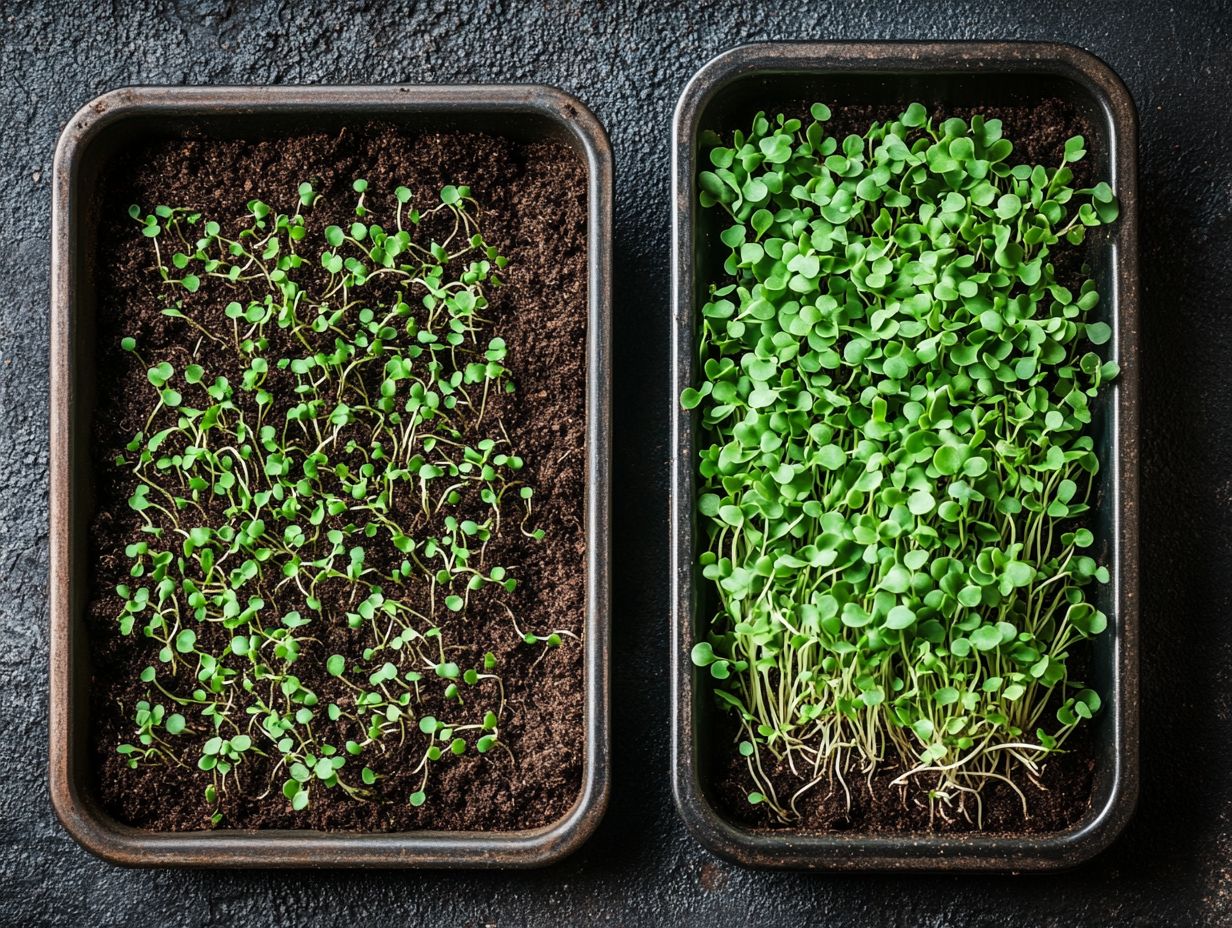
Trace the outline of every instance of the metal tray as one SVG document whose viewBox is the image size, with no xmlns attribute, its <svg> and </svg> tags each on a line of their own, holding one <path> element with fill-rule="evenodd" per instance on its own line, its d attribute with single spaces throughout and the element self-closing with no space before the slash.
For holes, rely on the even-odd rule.
<svg viewBox="0 0 1232 928">
<path fill-rule="evenodd" d="M 1119 834 L 1132 814 L 1138 790 L 1138 458 L 1139 325 L 1136 112 L 1127 88 L 1101 60 L 1075 47 L 1050 43 L 759 43 L 730 50 L 705 65 L 686 86 L 676 109 L 673 130 L 673 366 L 671 406 L 673 445 L 671 518 L 673 787 L 678 811 L 697 839 L 713 852 L 749 866 L 827 870 L 905 871 L 1050 870 L 1076 865 L 1102 850 Z M 689 651 L 707 622 L 704 582 L 696 566 L 698 528 L 694 514 L 697 418 L 681 409 L 677 397 L 694 381 L 696 312 L 715 264 L 717 228 L 697 204 L 699 134 L 748 126 L 755 112 L 801 102 L 987 105 L 1028 104 L 1054 95 L 1074 106 L 1091 124 L 1088 155 L 1119 196 L 1122 216 L 1093 258 L 1103 317 L 1115 329 L 1111 349 L 1123 372 L 1094 427 L 1103 468 L 1094 528 L 1112 577 L 1100 606 L 1110 617 L 1110 628 L 1093 646 L 1091 680 L 1106 702 L 1093 725 L 1096 768 L 1090 812 L 1068 831 L 1039 835 L 823 833 L 750 828 L 725 818 L 713 800 L 712 785 L 716 711 L 705 679 L 691 664 Z"/>
<path fill-rule="evenodd" d="M 612 156 L 604 128 L 579 100 L 549 86 L 470 86 L 131 88 L 112 91 L 90 102 L 68 122 L 56 149 L 52 206 L 50 406 L 50 795 L 56 813 L 70 834 L 87 849 L 116 864 L 151 866 L 269 867 L 530 867 L 548 864 L 575 850 L 594 830 L 606 807 L 609 785 L 609 485 Z M 226 830 L 177 833 L 143 830 L 123 825 L 104 813 L 93 794 L 89 744 L 89 653 L 84 616 L 89 574 L 87 534 L 92 505 L 89 442 L 95 390 L 93 250 L 96 242 L 99 168 L 118 143 L 146 136 L 191 133 L 211 137 L 261 138 L 373 119 L 405 126 L 484 131 L 524 140 L 555 138 L 575 148 L 588 164 L 588 291 L 586 467 L 585 755 L 582 790 L 573 809 L 553 825 L 520 832 L 337 833 L 301 830 Z"/>
</svg>

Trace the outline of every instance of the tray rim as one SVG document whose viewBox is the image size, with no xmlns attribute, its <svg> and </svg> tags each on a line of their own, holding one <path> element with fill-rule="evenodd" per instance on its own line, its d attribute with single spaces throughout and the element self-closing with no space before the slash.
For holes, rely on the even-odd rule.
<svg viewBox="0 0 1232 928">
<path fill-rule="evenodd" d="M 603 125 L 578 98 L 543 84 L 456 84 L 450 85 L 262 86 L 129 86 L 106 92 L 83 106 L 66 124 L 55 149 L 52 197 L 50 369 L 49 782 L 51 805 L 64 828 L 87 850 L 111 863 L 129 866 L 244 867 L 405 867 L 450 868 L 536 867 L 554 863 L 577 849 L 596 829 L 608 803 L 610 784 L 610 371 L 613 158 Z M 121 824 L 99 808 L 80 779 L 77 752 L 86 744 L 75 704 L 82 617 L 73 614 L 74 532 L 86 531 L 73 517 L 80 478 L 75 471 L 76 442 L 90 440 L 72 433 L 79 388 L 74 371 L 78 345 L 76 287 L 83 255 L 79 227 L 79 175 L 94 143 L 131 120 L 328 113 L 337 117 L 390 118 L 423 112 L 491 115 L 508 122 L 529 115 L 552 125 L 584 156 L 588 166 L 586 451 L 586 613 L 584 643 L 585 755 L 582 786 L 577 802 L 560 820 L 541 828 L 521 831 L 364 833 L 287 830 L 150 831 Z"/>
<path fill-rule="evenodd" d="M 713 853 L 749 867 L 914 872 L 1039 871 L 1068 869 L 1091 858 L 1111 844 L 1131 819 L 1139 788 L 1138 574 L 1139 332 L 1137 169 L 1137 115 L 1128 88 L 1104 61 L 1076 46 L 1054 42 L 859 41 L 855 42 L 770 42 L 745 44 L 717 55 L 696 73 L 681 93 L 673 118 L 672 332 L 671 425 L 673 454 L 670 509 L 671 609 L 672 789 L 677 811 L 694 837 Z M 1041 836 L 827 834 L 767 831 L 738 826 L 722 816 L 704 795 L 695 755 L 694 704 L 702 697 L 688 653 L 693 640 L 693 467 L 689 420 L 676 399 L 688 384 L 694 313 L 693 230 L 696 208 L 692 192 L 699 121 L 707 104 L 732 81 L 749 75 L 793 72 L 906 76 L 983 73 L 1052 75 L 1075 82 L 1102 109 L 1111 127 L 1109 161 L 1122 212 L 1113 234 L 1112 292 L 1115 354 L 1121 366 L 1111 417 L 1115 463 L 1110 481 L 1120 490 L 1112 528 L 1116 604 L 1109 712 L 1114 713 L 1112 784 L 1107 802 L 1069 830 Z"/>
</svg>

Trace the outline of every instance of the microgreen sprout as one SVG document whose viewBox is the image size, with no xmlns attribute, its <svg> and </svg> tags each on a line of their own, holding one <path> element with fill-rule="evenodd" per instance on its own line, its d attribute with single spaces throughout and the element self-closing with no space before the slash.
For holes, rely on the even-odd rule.
<svg viewBox="0 0 1232 928">
<path fill-rule="evenodd" d="M 700 379 L 679 398 L 702 424 L 698 505 L 707 544 L 698 564 L 718 603 L 709 633 L 692 648 L 693 663 L 708 670 L 717 699 L 741 721 L 738 751 L 749 767 L 749 800 L 786 822 L 799 818 L 799 802 L 820 783 L 850 793 L 852 779 L 885 771 L 935 814 L 982 820 L 981 790 L 992 781 L 1008 784 L 1028 807 L 1021 779 L 1037 780 L 1045 758 L 1100 707 L 1100 698 L 1072 676 L 1071 649 L 1107 627 L 1092 586 L 1109 581 L 1085 527 L 1099 464 L 1090 428 L 1095 402 L 1119 369 L 1097 351 L 1114 333 L 1091 315 L 1100 298 L 1092 280 L 1072 289 L 1058 282 L 1052 256 L 1117 217 L 1117 202 L 1107 183 L 1074 190 L 1070 166 L 1086 154 L 1082 138 L 1071 138 L 1056 166 L 1014 165 L 998 119 L 933 120 L 919 103 L 863 135 L 827 136 L 828 108 L 818 103 L 807 120 L 757 115 L 751 131 L 712 146 L 698 180 L 702 207 L 722 211 L 725 263 L 700 311 Z M 770 771 L 791 770 L 798 785 L 783 795 Z"/>
<path fill-rule="evenodd" d="M 134 482 L 128 506 L 138 518 L 139 539 L 127 546 L 129 581 L 117 586 L 119 631 L 149 639 L 153 661 L 140 675 L 153 696 L 135 704 L 136 736 L 116 748 L 129 764 L 172 763 L 200 770 L 213 825 L 224 821 L 223 800 L 232 789 L 254 798 L 280 794 L 290 810 L 301 811 L 326 790 L 361 801 L 394 799 L 380 792 L 394 746 L 417 745 L 416 789 L 400 798 L 416 807 L 429 799 L 431 772 L 450 760 L 499 748 L 508 710 L 495 651 L 466 639 L 466 618 L 476 607 L 515 591 L 514 566 L 495 563 L 489 547 L 504 528 L 538 542 L 529 488 L 503 422 L 489 414 L 491 394 L 513 392 L 504 340 L 494 333 L 488 303 L 507 261 L 481 237 L 478 206 L 467 186 L 446 186 L 431 204 L 419 202 L 407 186 L 384 198 L 357 178 L 353 223 L 322 228 L 320 249 L 312 249 L 311 213 L 324 199 L 313 180 L 298 185 L 289 213 L 254 198 L 236 229 L 181 208 L 128 211 L 151 246 L 171 324 L 181 326 L 192 359 L 148 357 L 136 333 L 120 343 L 144 368 L 151 391 L 148 417 L 117 460 Z M 361 654 L 321 653 L 335 626 L 362 639 Z M 299 674 L 307 661 L 322 661 L 329 692 L 308 688 Z M 567 632 L 524 633 L 515 625 L 517 640 L 559 646 Z M 220 352 L 239 361 L 241 375 L 231 378 L 209 368 Z M 249 782 L 253 768 L 265 771 L 269 782 Z"/>
</svg>

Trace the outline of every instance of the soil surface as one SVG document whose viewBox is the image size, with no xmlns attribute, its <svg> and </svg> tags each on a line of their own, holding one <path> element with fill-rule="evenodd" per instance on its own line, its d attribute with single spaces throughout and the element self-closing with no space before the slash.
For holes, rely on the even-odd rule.
<svg viewBox="0 0 1232 928">
<path fill-rule="evenodd" d="M 185 323 L 160 314 L 168 302 L 154 265 L 150 244 L 126 212 L 130 203 L 189 207 L 235 230 L 253 197 L 293 213 L 300 182 L 309 180 L 322 198 L 308 213 L 307 255 L 320 253 L 324 226 L 354 221 L 353 179 L 367 178 L 369 208 L 393 212 L 395 187 L 405 184 L 418 202 L 432 204 L 444 184 L 469 185 L 480 207 L 481 232 L 509 261 L 501 288 L 488 291 L 490 332 L 505 339 L 516 394 L 489 398 L 487 424 L 499 418 L 526 466 L 519 476 L 535 489 L 533 526 L 546 530 L 546 540 L 526 545 L 517 530 L 496 535 L 487 554 L 521 580 L 516 592 L 502 596 L 525 630 L 569 632 L 557 649 L 523 644 L 505 612 L 490 598 L 441 623 L 448 640 L 461 648 L 450 658 L 471 667 L 493 650 L 508 700 L 500 738 L 510 750 L 441 759 L 433 768 L 428 801 L 416 809 L 407 804 L 424 746 L 417 736 L 363 761 L 378 773 L 378 801 L 358 802 L 336 790 L 315 789 L 308 809 L 295 813 L 279 790 L 282 775 L 265 798 L 248 798 L 260 789 L 230 789 L 221 796 L 222 827 L 390 831 L 413 830 L 512 830 L 542 826 L 563 817 L 580 793 L 584 757 L 582 636 L 585 612 L 584 538 L 587 170 L 574 151 L 554 143 L 521 144 L 489 135 L 412 132 L 377 124 L 261 142 L 177 138 L 145 143 L 115 155 L 106 175 L 95 277 L 98 294 L 98 392 L 93 437 L 96 510 L 91 527 L 92 738 L 101 802 L 120 821 L 160 831 L 209 828 L 211 809 L 203 795 L 210 776 L 192 766 L 207 728 L 174 740 L 191 765 L 126 766 L 115 747 L 134 738 L 133 705 L 149 693 L 138 674 L 156 661 L 158 645 L 140 635 L 120 636 L 116 622 L 122 603 L 112 590 L 128 574 L 124 546 L 141 539 L 141 518 L 126 505 L 137 480 L 112 459 L 144 424 L 152 403 L 145 365 L 119 347 L 123 336 L 134 335 L 147 362 L 166 359 L 181 369 L 198 340 Z M 293 670 L 325 703 L 341 690 L 323 665 L 331 652 L 357 658 L 365 643 L 342 618 L 349 590 L 342 584 L 323 595 L 324 611 Z M 184 300 L 185 311 L 205 324 L 227 325 L 221 307 L 244 294 L 209 281 Z M 206 341 L 196 348 L 200 363 L 237 383 L 243 371 L 234 355 Z M 272 762 L 248 754 L 240 767 L 245 785 L 269 781 Z M 202 648 L 218 654 L 231 631 L 195 622 Z M 284 357 L 277 341 L 283 330 L 274 329 L 267 357 Z M 191 692 L 191 677 L 181 669 L 175 691 Z M 311 288 L 312 273 L 295 278 Z"/>
<path fill-rule="evenodd" d="M 963 815 L 936 805 L 931 808 L 919 789 L 889 785 L 901 771 L 886 769 L 868 779 L 857 771 L 846 774 L 850 801 L 838 782 L 820 784 L 798 800 L 799 821 L 785 826 L 766 805 L 750 805 L 746 795 L 755 788 L 746 763 L 735 751 L 734 736 L 717 740 L 713 794 L 721 810 L 731 819 L 758 828 L 812 832 L 904 833 L 932 832 L 1041 833 L 1060 831 L 1078 822 L 1090 810 L 1095 766 L 1090 730 L 1082 726 L 1068 739 L 1064 750 L 1044 763 L 1038 783 L 1022 777 L 1016 782 L 1027 799 L 1027 815 L 1020 798 L 1008 785 L 996 783 L 982 790 L 982 823 L 978 825 L 973 805 Z M 994 110 L 961 106 L 931 107 L 930 114 L 934 120 L 958 117 L 967 120 L 977 114 L 1002 120 L 1002 134 L 1015 144 L 1010 163 L 1042 164 L 1050 168 L 1061 164 L 1066 139 L 1083 134 L 1090 150 L 1097 142 L 1086 119 L 1065 101 L 1051 97 L 1031 106 L 1001 106 Z M 863 134 L 873 122 L 896 118 L 907 104 L 838 105 L 827 100 L 833 117 L 825 126 L 829 135 Z M 1089 246 L 1054 245 L 1052 256 L 1057 281 L 1075 291 L 1088 274 L 1083 271 Z M 778 797 L 789 797 L 807 783 L 783 763 L 768 774 Z M 1072 165 L 1074 189 L 1094 185 L 1091 165 L 1098 160 L 1090 152 L 1086 158 Z M 783 112 L 806 119 L 811 100 L 783 107 Z M 1076 646 L 1070 667 L 1084 667 L 1089 657 Z"/>
<path fill-rule="evenodd" d="M 1040 834 L 1059 831 L 1077 823 L 1089 809 L 1096 763 L 1089 729 L 1079 727 L 1066 743 L 1066 751 L 1057 753 L 1044 764 L 1037 783 L 1019 775 L 1015 781 L 1026 800 L 1026 815 L 1022 800 L 1009 786 L 999 782 L 986 786 L 981 793 L 982 819 L 977 825 L 977 807 L 969 801 L 963 811 L 937 803 L 929 805 L 925 780 L 916 780 L 908 786 L 892 784 L 901 771 L 890 766 L 868 778 L 857 770 L 845 774 L 848 795 L 838 781 L 820 783 L 796 802 L 801 820 L 786 826 L 766 806 L 749 804 L 746 796 L 754 787 L 744 758 L 735 753 L 733 739 L 718 765 L 715 797 L 721 809 L 733 820 L 755 828 L 812 832 L 846 832 L 866 834 L 978 832 L 985 834 Z M 784 801 L 808 781 L 795 775 L 784 763 L 769 773 L 778 796 Z"/>
</svg>

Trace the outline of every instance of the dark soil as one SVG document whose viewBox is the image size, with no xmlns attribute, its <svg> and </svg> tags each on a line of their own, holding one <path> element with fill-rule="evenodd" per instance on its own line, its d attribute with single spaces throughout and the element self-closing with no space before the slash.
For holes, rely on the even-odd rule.
<svg viewBox="0 0 1232 928">
<path fill-rule="evenodd" d="M 120 821 L 155 830 L 207 829 L 212 811 L 202 795 L 210 776 L 191 767 L 159 765 L 128 769 L 115 746 L 134 739 L 133 705 L 148 694 L 138 673 L 156 661 L 157 646 L 139 634 L 120 636 L 115 619 L 122 605 L 112 588 L 127 577 L 126 544 L 139 539 L 141 519 L 126 504 L 136 480 L 112 459 L 144 424 L 151 406 L 145 367 L 120 348 L 121 337 L 136 335 L 144 358 L 166 359 L 182 369 L 196 340 L 184 323 L 160 315 L 166 303 L 147 241 L 127 215 L 128 204 L 189 206 L 233 229 L 253 197 L 292 212 L 298 183 L 309 179 L 323 198 L 309 215 L 309 242 L 322 242 L 323 227 L 353 221 L 353 179 L 367 178 L 369 208 L 385 209 L 398 185 L 411 187 L 417 203 L 433 202 L 442 185 L 468 183 L 481 207 L 481 232 L 509 261 L 502 288 L 489 292 L 491 333 L 504 337 L 517 394 L 489 398 L 487 422 L 498 416 L 526 466 L 521 476 L 534 488 L 534 525 L 547 531 L 544 543 L 524 544 L 518 531 L 502 533 L 489 545 L 488 556 L 521 580 L 516 592 L 501 596 L 527 629 L 571 631 L 559 648 L 526 645 L 517 637 L 505 611 L 486 599 L 442 624 L 448 641 L 463 646 L 450 658 L 470 667 L 494 650 L 508 701 L 500 738 L 512 751 L 447 758 L 434 765 L 428 803 L 412 809 L 405 798 L 419 786 L 411 772 L 425 748 L 417 736 L 363 761 L 383 777 L 376 786 L 383 801 L 355 802 L 336 790 L 315 789 L 308 809 L 294 813 L 277 788 L 260 800 L 232 788 L 222 796 L 223 827 L 385 831 L 418 830 L 513 830 L 542 826 L 563 817 L 580 794 L 584 755 L 583 633 L 586 579 L 584 570 L 586 261 L 586 168 L 574 151 L 553 143 L 521 144 L 490 135 L 410 132 L 381 124 L 261 142 L 177 138 L 148 142 L 116 154 L 105 177 L 95 278 L 98 291 L 98 392 L 93 437 L 96 510 L 91 527 L 92 740 L 101 802 Z M 331 652 L 357 657 L 364 644 L 343 620 L 346 584 L 323 595 L 325 614 L 312 628 L 321 643 L 306 645 L 293 670 L 324 703 L 343 694 L 323 665 Z M 204 322 L 222 322 L 221 307 L 242 294 L 214 292 L 209 283 L 185 300 L 185 310 Z M 197 352 L 202 364 L 238 383 L 240 372 L 234 357 L 207 342 Z M 266 783 L 269 763 L 250 754 L 240 767 L 245 785 Z M 201 647 L 219 652 L 230 631 L 196 622 Z M 191 762 L 208 731 L 175 739 Z M 191 677 L 182 670 L 175 690 L 191 692 Z M 276 328 L 268 356 L 280 356 Z"/>
<path fill-rule="evenodd" d="M 1027 799 L 1028 815 L 1024 817 L 1022 801 L 1009 786 L 996 781 L 982 790 L 982 827 L 978 825 L 976 805 L 968 799 L 964 810 L 937 803 L 930 810 L 925 779 L 914 780 L 909 786 L 891 784 L 901 771 L 888 767 L 868 779 L 858 771 L 845 774 L 851 804 L 839 781 L 820 783 L 797 801 L 800 820 L 785 826 L 767 806 L 749 804 L 747 794 L 754 789 L 745 759 L 735 752 L 733 739 L 726 739 L 716 775 L 715 799 L 729 818 L 752 827 L 813 832 L 898 833 L 979 831 L 985 834 L 1039 834 L 1060 831 L 1077 823 L 1089 809 L 1095 768 L 1094 753 L 1088 728 L 1079 728 L 1066 743 L 1066 751 L 1053 756 L 1044 764 L 1038 784 L 1020 775 L 1015 781 Z M 799 778 L 784 764 L 769 774 L 777 795 L 783 804 L 809 780 Z"/>
<path fill-rule="evenodd" d="M 819 784 L 797 802 L 802 821 L 785 826 L 766 805 L 750 805 L 746 795 L 755 788 L 745 760 L 737 754 L 732 738 L 719 739 L 713 779 L 715 800 L 727 817 L 753 827 L 812 832 L 911 833 L 927 832 L 1044 833 L 1060 831 L 1077 823 L 1090 810 L 1095 766 L 1093 745 L 1088 727 L 1081 727 L 1068 739 L 1065 752 L 1054 755 L 1044 766 L 1038 785 L 1020 777 L 1018 785 L 1027 796 L 1029 815 L 1024 817 L 1021 800 L 1008 786 L 996 783 L 983 789 L 983 827 L 977 826 L 974 806 L 968 806 L 969 815 L 929 808 L 926 793 L 889 785 L 901 771 L 890 769 L 877 773 L 869 783 L 857 771 L 845 776 L 851 792 L 850 809 L 840 784 Z M 1094 167 L 1098 162 L 1097 142 L 1086 119 L 1062 99 L 1050 98 L 1033 105 L 1002 106 L 994 108 L 952 106 L 931 108 L 933 120 L 957 117 L 969 120 L 975 114 L 1002 120 L 1004 136 L 1015 144 L 1010 162 L 1056 166 L 1062 163 L 1065 140 L 1077 134 L 1087 138 L 1088 157 L 1072 165 L 1074 188 L 1094 185 Z M 863 134 L 873 122 L 896 118 L 907 104 L 838 105 L 828 100 L 834 118 L 825 125 L 830 135 Z M 1057 282 L 1076 290 L 1086 275 L 1087 246 L 1075 247 L 1062 242 L 1055 246 L 1052 256 Z M 784 764 L 769 774 L 779 799 L 791 796 L 807 782 Z M 806 118 L 811 100 L 783 107 L 787 114 Z M 1071 661 L 1081 667 L 1090 656 L 1076 652 Z"/>
</svg>

